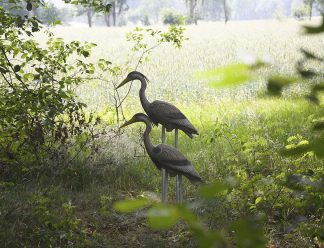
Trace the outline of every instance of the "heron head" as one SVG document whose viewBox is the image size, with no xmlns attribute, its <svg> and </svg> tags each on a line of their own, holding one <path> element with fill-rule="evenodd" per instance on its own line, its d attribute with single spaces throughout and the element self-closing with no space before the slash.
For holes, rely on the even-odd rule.
<svg viewBox="0 0 324 248">
<path fill-rule="evenodd" d="M 145 122 L 149 121 L 150 123 L 150 121 L 149 117 L 142 113 L 138 113 L 134 115 L 130 120 L 126 122 L 122 125 L 119 127 L 122 128 L 131 124 L 138 122 Z"/>
<path fill-rule="evenodd" d="M 134 80 L 139 80 L 143 79 L 147 81 L 149 81 L 146 76 L 141 73 L 137 71 L 134 71 L 130 72 L 124 80 L 118 85 L 116 89 L 120 88 L 121 87 L 127 83 Z"/>
</svg>

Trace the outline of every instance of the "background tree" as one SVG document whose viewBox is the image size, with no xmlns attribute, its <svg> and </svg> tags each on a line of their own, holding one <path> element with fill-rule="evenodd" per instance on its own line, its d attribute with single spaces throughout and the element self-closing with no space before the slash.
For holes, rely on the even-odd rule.
<svg viewBox="0 0 324 248">
<path fill-rule="evenodd" d="M 91 29 L 92 26 L 92 20 L 95 13 L 101 13 L 99 12 L 107 13 L 111 10 L 112 6 L 112 4 L 108 3 L 104 3 L 103 1 L 99 0 L 64 0 L 65 3 L 69 3 L 77 6 L 81 6 L 82 8 L 79 9 L 79 15 L 86 13 L 87 17 L 88 24 Z"/>
<path fill-rule="evenodd" d="M 230 0 L 207 0 L 203 1 L 203 6 L 202 10 L 203 14 L 203 18 L 214 20 L 219 20 L 224 19 L 224 20 L 226 24 L 229 20 L 231 16 L 232 5 L 232 1 Z"/>
<path fill-rule="evenodd" d="M 110 1 L 107 3 L 111 5 L 111 11 L 109 12 L 105 12 L 104 14 L 104 18 L 107 26 L 110 26 L 111 24 L 111 19 L 112 21 L 112 25 L 115 26 L 117 25 L 117 20 L 123 13 L 129 9 L 129 7 L 127 3 L 127 0 L 113 0 L 115 1 Z"/>
<path fill-rule="evenodd" d="M 304 4 L 308 6 L 309 16 L 309 20 L 313 19 L 312 18 L 313 13 L 313 9 L 315 1 L 316 0 L 304 0 Z"/>
<path fill-rule="evenodd" d="M 198 18 L 197 13 L 196 13 L 199 1 L 200 0 L 186 0 L 186 2 L 188 10 L 188 16 L 187 23 L 191 24 L 194 23 L 197 25 Z"/>
<path fill-rule="evenodd" d="M 317 0 L 316 5 L 318 11 L 323 15 L 324 13 L 324 0 Z"/>
<path fill-rule="evenodd" d="M 226 24 L 229 21 L 231 13 L 230 4 L 230 0 L 222 0 L 223 9 L 224 15 L 224 20 Z"/>
</svg>

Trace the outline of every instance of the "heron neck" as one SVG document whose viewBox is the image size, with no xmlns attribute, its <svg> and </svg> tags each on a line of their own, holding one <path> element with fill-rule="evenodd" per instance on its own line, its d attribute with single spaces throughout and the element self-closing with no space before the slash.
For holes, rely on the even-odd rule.
<svg viewBox="0 0 324 248">
<path fill-rule="evenodd" d="M 149 107 L 150 103 L 146 97 L 145 92 L 147 85 L 147 83 L 145 79 L 144 78 L 140 78 L 141 83 L 141 87 L 139 93 L 141 103 L 144 109 L 147 114 L 149 113 Z"/>
<path fill-rule="evenodd" d="M 149 135 L 152 129 L 151 124 L 151 122 L 147 119 L 144 121 L 146 125 L 146 127 L 145 131 L 143 135 L 144 139 L 144 144 L 146 149 L 149 154 L 152 152 L 154 147 L 149 137 Z"/>
</svg>

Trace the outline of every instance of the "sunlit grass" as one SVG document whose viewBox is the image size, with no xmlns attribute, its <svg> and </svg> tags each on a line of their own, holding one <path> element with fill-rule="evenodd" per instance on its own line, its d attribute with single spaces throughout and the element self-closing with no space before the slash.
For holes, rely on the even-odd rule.
<svg viewBox="0 0 324 248">
<path fill-rule="evenodd" d="M 295 63 L 302 55 L 298 52 L 301 47 L 312 50 L 320 51 L 324 41 L 324 35 L 316 36 L 302 36 L 301 31 L 302 22 L 291 20 L 281 21 L 270 20 L 268 21 L 249 21 L 224 23 L 207 23 L 196 26 L 187 26 L 185 34 L 190 40 L 185 41 L 182 49 L 176 49 L 170 46 L 162 46 L 153 51 L 150 61 L 137 69 L 142 72 L 150 79 L 151 83 L 147 90 L 148 99 L 159 99 L 186 104 L 194 103 L 209 104 L 216 104 L 220 99 L 229 98 L 234 100 L 250 98 L 257 89 L 263 89 L 263 83 L 268 72 L 285 73 L 290 74 L 294 72 Z M 60 27 L 53 30 L 57 36 L 62 37 L 68 41 L 76 39 L 83 41 L 95 42 L 98 46 L 94 50 L 91 60 L 95 61 L 102 57 L 116 64 L 121 64 L 130 59 L 135 65 L 138 58 L 126 57 L 130 50 L 131 44 L 127 44 L 125 37 L 126 32 L 132 31 L 132 27 L 112 28 L 80 28 Z M 215 90 L 208 87 L 207 83 L 196 79 L 194 76 L 195 72 L 242 61 L 248 55 L 265 58 L 271 62 L 271 66 L 267 69 L 261 71 L 257 82 L 248 86 L 233 90 Z M 106 85 L 99 84 L 95 87 L 84 87 L 79 94 L 91 105 L 102 106 L 108 104 L 110 97 Z M 131 106 L 136 101 L 139 87 L 139 83 L 135 83 L 131 96 Z M 162 29 L 166 27 L 152 27 Z"/>
</svg>

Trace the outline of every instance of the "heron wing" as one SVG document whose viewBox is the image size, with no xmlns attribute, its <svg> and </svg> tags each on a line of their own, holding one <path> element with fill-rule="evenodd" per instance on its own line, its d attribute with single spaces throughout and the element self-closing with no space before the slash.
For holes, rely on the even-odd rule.
<svg viewBox="0 0 324 248">
<path fill-rule="evenodd" d="M 196 171 L 192 165 L 190 161 L 187 160 L 185 156 L 176 149 L 172 147 L 163 144 L 159 144 L 154 155 L 154 157 L 161 167 L 177 172 L 186 176 L 190 179 L 194 178 L 201 179 L 199 175 Z"/>
<path fill-rule="evenodd" d="M 160 101 L 154 101 L 149 105 L 151 119 L 164 125 L 168 128 L 169 127 L 171 123 L 172 128 L 169 129 L 171 129 L 178 128 L 184 131 L 189 133 L 198 134 L 197 130 L 194 127 L 187 118 L 178 108 L 173 105 L 166 102 Z"/>
<path fill-rule="evenodd" d="M 178 119 L 187 119 L 185 115 L 176 107 L 173 105 L 166 102 L 160 101 L 155 101 L 150 104 L 150 111 L 152 115 L 157 116 L 162 116 L 167 119 L 171 120 Z"/>
</svg>

